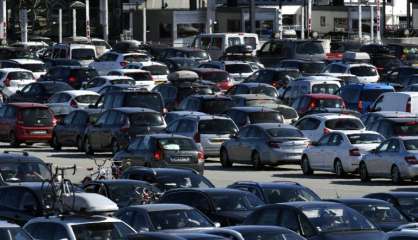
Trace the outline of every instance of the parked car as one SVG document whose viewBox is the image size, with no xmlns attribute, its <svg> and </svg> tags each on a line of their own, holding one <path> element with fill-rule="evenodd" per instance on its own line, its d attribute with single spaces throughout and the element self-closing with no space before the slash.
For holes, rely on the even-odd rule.
<svg viewBox="0 0 418 240">
<path fill-rule="evenodd" d="M 48 69 L 45 75 L 43 75 L 38 81 L 51 81 L 64 82 L 68 84 L 75 89 L 80 89 L 84 83 L 89 81 L 98 75 L 97 71 L 93 69 L 87 67 L 71 66 L 59 66 Z"/>
<path fill-rule="evenodd" d="M 339 96 L 330 94 L 306 94 L 296 99 L 295 99 L 291 106 L 297 111 L 299 116 L 302 116 L 309 112 L 313 110 L 322 109 L 345 109 L 346 107 L 344 100 Z"/>
<path fill-rule="evenodd" d="M 20 59 L 12 59 L 4 60 L 0 61 L 0 64 L 1 68 L 20 68 L 25 69 L 30 71 L 34 74 L 35 78 L 35 79 L 39 79 L 40 77 L 46 73 L 46 71 L 45 64 L 40 60 L 26 58 L 22 58 Z"/>
<path fill-rule="evenodd" d="M 192 59 L 200 63 L 206 62 L 211 60 L 211 58 L 208 53 L 204 50 L 196 48 L 181 48 L 173 47 L 171 48 L 167 48 L 161 51 L 159 55 L 159 59 L 157 60 L 163 61 L 170 58 L 177 57 L 187 58 Z"/>
<path fill-rule="evenodd" d="M 226 117 L 206 115 L 189 115 L 174 121 L 166 127 L 166 132 L 168 133 L 181 135 L 189 137 L 193 139 L 199 146 L 203 151 L 206 157 L 219 157 L 219 150 L 223 142 L 230 140 L 230 135 L 238 132 L 238 128 L 235 124 L 230 118 Z"/>
<path fill-rule="evenodd" d="M 96 77 L 85 83 L 82 88 L 85 90 L 92 91 L 100 93 L 105 87 L 110 86 L 123 84 L 126 85 L 133 87 L 131 88 L 135 87 L 135 81 L 133 78 L 124 76 L 99 76 L 101 77 Z"/>
<path fill-rule="evenodd" d="M 109 76 L 125 76 L 133 78 L 135 81 L 135 86 L 138 88 L 146 89 L 150 91 L 155 87 L 155 83 L 150 72 L 138 69 L 120 69 L 118 70 L 113 70 L 108 73 Z"/>
<path fill-rule="evenodd" d="M 256 71 L 251 63 L 240 61 L 213 61 L 199 65 L 199 68 L 214 68 L 227 71 L 230 75 L 236 82 L 240 82 L 249 77 L 252 73 Z"/>
<path fill-rule="evenodd" d="M 284 123 L 284 119 L 281 113 L 278 111 L 266 108 L 258 107 L 234 107 L 225 112 L 226 115 L 230 117 L 239 128 L 242 128 L 250 124 L 265 123 Z"/>
<path fill-rule="evenodd" d="M 169 125 L 174 121 L 184 117 L 191 116 L 206 116 L 207 114 L 201 112 L 191 111 L 169 111 L 171 112 L 167 112 L 164 116 L 165 120 L 168 126 Z"/>
<path fill-rule="evenodd" d="M 145 53 L 125 52 L 111 51 L 102 55 L 95 61 L 90 64 L 89 67 L 97 70 L 100 75 L 108 75 L 111 71 L 125 68 L 129 64 L 133 62 L 151 62 L 151 57 Z"/>
<path fill-rule="evenodd" d="M 103 112 L 94 124 L 87 127 L 85 131 L 84 140 L 84 146 L 86 154 L 93 154 L 98 151 L 110 151 L 114 154 L 120 150 L 128 146 L 130 138 L 149 133 L 162 131 L 167 126 L 161 114 L 150 109 L 142 108 L 124 107 L 122 108 L 115 108 Z"/>
<path fill-rule="evenodd" d="M 274 109 L 282 102 L 276 98 L 271 97 L 263 94 L 237 94 L 230 97 L 233 99 L 234 105 L 236 107 L 262 107 Z"/>
<path fill-rule="evenodd" d="M 386 138 L 389 138 L 395 136 L 413 136 L 418 135 L 418 116 L 415 114 L 405 112 L 389 111 L 383 111 L 379 112 L 375 112 L 369 113 L 362 117 L 363 121 L 366 125 L 367 130 L 375 131 L 378 132 Z"/>
<path fill-rule="evenodd" d="M 133 166 L 128 168 L 122 173 L 121 178 L 124 179 L 128 179 L 139 180 L 148 182 L 152 184 L 164 192 L 171 189 L 184 188 L 214 188 L 215 186 L 208 179 L 201 175 L 197 172 L 191 169 L 177 168 L 150 168 L 135 166 Z"/>
<path fill-rule="evenodd" d="M 218 114 L 222 114 L 228 110 L 233 107 L 233 102 L 230 96 L 208 95 L 191 95 L 183 100 L 179 105 L 178 110 L 189 111 L 197 111 L 206 113 L 214 115 Z"/>
<path fill-rule="evenodd" d="M 0 109 L 0 140 L 10 143 L 11 147 L 18 147 L 22 143 L 30 145 L 34 143 L 51 141 L 52 135 L 52 130 L 56 123 L 56 119 L 54 118 L 53 114 L 46 105 L 34 103 L 10 103 L 3 105 Z"/>
<path fill-rule="evenodd" d="M 238 181 L 227 187 L 230 188 L 237 189 L 250 192 L 254 194 L 264 202 L 267 204 L 280 203 L 298 201 L 321 201 L 320 197 L 310 189 L 296 182 L 284 181 L 263 182 L 243 181 Z"/>
<path fill-rule="evenodd" d="M 168 134 L 149 134 L 139 137 L 132 141 L 126 149 L 116 153 L 114 157 L 115 160 L 122 162 L 122 166 L 134 166 L 157 167 L 177 167 L 190 168 L 195 170 L 202 174 L 204 170 L 204 165 L 205 159 L 204 154 L 191 138 L 178 135 Z"/>
<path fill-rule="evenodd" d="M 314 170 L 328 171 L 333 172 L 339 177 L 342 177 L 348 173 L 355 173 L 358 171 L 360 162 L 363 156 L 371 150 L 376 148 L 384 139 L 381 135 L 375 132 L 354 130 L 348 130 L 346 131 L 334 131 L 323 136 L 318 142 L 312 143 L 310 147 L 306 148 L 303 152 L 301 166 L 304 174 L 312 174 Z"/>
<path fill-rule="evenodd" d="M 418 197 L 418 192 L 392 191 L 390 192 L 383 192 L 371 193 L 364 196 L 366 198 L 379 199 L 390 203 L 396 208 L 405 216 L 410 219 L 407 219 L 412 222 L 416 222 L 418 218 L 417 210 L 416 205 Z"/>
<path fill-rule="evenodd" d="M 267 96 L 269 96 L 273 98 L 277 98 L 279 97 L 276 88 L 268 84 L 262 83 L 241 83 L 236 85 L 235 85 L 229 89 L 226 93 L 227 95 L 248 94 L 263 94 Z"/>
<path fill-rule="evenodd" d="M 3 96 L 3 98 L 6 98 L 14 94 L 18 91 L 21 90 L 27 85 L 31 83 L 35 82 L 35 78 L 32 72 L 28 70 L 24 69 L 14 68 L 4 68 L 0 70 L 0 84 L 1 92 Z"/>
<path fill-rule="evenodd" d="M 406 229 L 405 231 L 393 231 L 388 233 L 387 236 L 388 234 L 387 240 L 412 240 L 416 238 L 418 238 L 418 233 L 414 231 L 410 231 Z"/>
<path fill-rule="evenodd" d="M 282 89 L 286 88 L 291 81 L 295 79 L 298 79 L 301 75 L 300 71 L 296 69 L 280 68 L 275 68 L 273 69 L 262 69 L 257 71 L 246 79 L 243 83 L 263 83 L 271 85 L 277 89 Z"/>
<path fill-rule="evenodd" d="M 47 103 L 48 99 L 53 95 L 58 92 L 72 90 L 74 89 L 66 83 L 60 82 L 40 81 L 42 82 L 34 82 L 27 85 L 21 90 L 16 91 L 16 93 L 11 95 L 7 100 L 9 102 L 26 102 L 43 103 Z"/>
<path fill-rule="evenodd" d="M 157 62 L 145 62 L 147 63 L 141 62 L 143 63 L 130 63 L 124 68 L 127 69 L 141 69 L 150 72 L 154 81 L 157 85 L 160 84 L 165 83 L 168 81 L 167 77 L 170 72 L 167 66 L 164 64 Z"/>
<path fill-rule="evenodd" d="M 390 138 L 380 144 L 379 146 L 363 156 L 361 160 L 359 169 L 361 181 L 368 181 L 374 177 L 390 177 L 393 183 L 397 184 L 401 183 L 404 179 L 415 179 L 418 175 L 418 162 L 416 152 L 418 149 L 418 137 L 393 137 L 395 138 Z"/>
<path fill-rule="evenodd" d="M 292 59 L 285 59 L 280 62 L 279 67 L 282 68 L 292 68 L 299 69 L 300 72 L 304 75 L 314 75 L 318 74 L 322 72 L 322 69 L 326 67 L 326 65 L 324 61 L 312 61 L 308 60 Z"/>
<path fill-rule="evenodd" d="M 76 60 L 83 66 L 87 66 L 93 62 L 98 56 L 95 46 L 85 41 L 80 42 L 79 39 L 68 39 L 71 40 L 67 43 L 59 43 L 54 45 L 51 50 L 52 50 L 50 54 L 50 58 L 55 59 L 57 58 L 62 59 Z"/>
<path fill-rule="evenodd" d="M 185 204 L 193 207 L 199 210 L 207 216 L 214 222 L 219 222 L 223 226 L 240 225 L 244 220 L 255 208 L 264 204 L 261 200 L 251 193 L 234 189 L 218 188 L 205 189 L 201 188 L 199 189 L 176 189 L 166 192 L 161 198 L 159 202 L 162 203 L 170 203 Z"/>
<path fill-rule="evenodd" d="M 380 82 L 387 83 L 392 85 L 396 88 L 400 88 L 405 87 L 401 84 L 410 76 L 416 74 L 418 74 L 418 67 L 408 66 L 401 66 L 390 71 L 385 75 L 381 78 Z"/>
<path fill-rule="evenodd" d="M 323 73 L 346 73 L 356 75 L 361 84 L 362 83 L 374 83 L 378 81 L 380 77 L 377 68 L 373 65 L 366 63 L 353 63 L 339 62 L 335 62 L 337 63 L 332 63 L 328 65 L 328 66 L 324 68 Z"/>
<path fill-rule="evenodd" d="M 199 79 L 209 81 L 215 83 L 217 87 L 223 91 L 227 91 L 228 89 L 234 85 L 234 80 L 229 74 L 227 71 L 214 68 L 194 68 L 189 70 L 195 72 L 199 75 Z"/>
<path fill-rule="evenodd" d="M 417 114 L 418 112 L 417 101 L 418 103 L 418 93 L 414 92 L 387 92 L 380 95 L 370 107 L 369 111 L 373 112 L 378 111 L 392 111 L 405 112 L 409 112 Z"/>
<path fill-rule="evenodd" d="M 5 221 L 1 221 L 0 224 L 0 237 L 5 240 L 12 240 L 16 239 L 25 240 L 33 240 L 33 238 L 24 230 L 19 226 L 18 225 L 9 223 Z"/>
<path fill-rule="evenodd" d="M 279 164 L 299 162 L 303 151 L 309 143 L 309 140 L 303 136 L 302 132 L 293 126 L 282 124 L 266 123 L 264 124 L 252 124 L 242 128 L 238 133 L 232 136 L 232 139 L 227 141 L 222 144 L 220 152 L 220 160 L 223 167 L 231 167 L 234 162 L 253 165 L 256 170 L 262 169 L 264 165 L 279 165 Z"/>
<path fill-rule="evenodd" d="M 97 92 L 82 90 L 72 90 L 68 91 L 64 91 L 53 94 L 46 105 L 50 108 L 54 115 L 59 116 L 66 115 L 73 111 L 77 109 L 86 109 L 90 106 L 96 103 L 100 96 Z"/>
<path fill-rule="evenodd" d="M 288 239 L 299 240 L 304 240 L 304 238 L 296 233 L 286 228 L 282 227 L 273 226 L 251 225 L 242 225 L 240 226 L 234 226 L 223 228 L 225 229 L 235 231 L 239 233 L 245 240 L 257 240 L 262 239 L 279 238 L 276 240 L 284 240 Z M 210 234 L 216 234 L 215 230 L 212 231 L 214 232 L 208 231 Z"/>
<path fill-rule="evenodd" d="M 348 239 L 359 239 L 380 240 L 385 238 L 385 234 L 377 229 L 374 225 L 358 212 L 340 203 L 326 202 L 293 202 L 289 203 L 272 204 L 261 207 L 257 209 L 245 219 L 244 225 L 273 225 L 287 228 L 298 233 L 309 240 Z"/>
<path fill-rule="evenodd" d="M 195 59 L 194 58 L 180 57 L 170 57 L 163 60 L 161 61 L 165 64 L 166 64 L 170 72 L 174 72 L 176 71 L 189 69 L 198 67 L 200 63 Z"/>
</svg>

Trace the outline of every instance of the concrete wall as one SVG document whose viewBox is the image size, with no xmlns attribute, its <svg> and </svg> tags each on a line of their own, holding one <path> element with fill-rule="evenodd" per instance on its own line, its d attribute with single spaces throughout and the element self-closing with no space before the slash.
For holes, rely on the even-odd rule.
<svg viewBox="0 0 418 240">
<path fill-rule="evenodd" d="M 312 12 L 312 27 L 313 31 L 316 31 L 320 33 L 326 33 L 332 31 L 334 31 L 334 19 L 337 18 L 345 18 L 349 17 L 347 11 L 326 11 L 316 10 Z M 325 26 L 321 26 L 321 16 L 325 16 Z"/>
</svg>

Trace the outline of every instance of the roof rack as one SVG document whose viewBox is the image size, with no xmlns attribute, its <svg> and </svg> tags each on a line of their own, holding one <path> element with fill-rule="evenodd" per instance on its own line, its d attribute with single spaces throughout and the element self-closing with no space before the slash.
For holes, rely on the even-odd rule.
<svg viewBox="0 0 418 240">
<path fill-rule="evenodd" d="M 24 151 L 17 151 L 9 150 L 5 150 L 4 152 L 5 154 L 14 153 L 22 153 L 23 156 L 29 156 L 28 152 Z"/>
</svg>

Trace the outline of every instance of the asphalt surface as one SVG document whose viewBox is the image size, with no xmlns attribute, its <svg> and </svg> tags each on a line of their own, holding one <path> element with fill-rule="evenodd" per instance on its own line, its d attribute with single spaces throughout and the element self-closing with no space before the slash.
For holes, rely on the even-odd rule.
<svg viewBox="0 0 418 240">
<path fill-rule="evenodd" d="M 224 187 L 236 181 L 295 181 L 312 189 L 322 198 L 351 197 L 360 197 L 372 192 L 409 190 L 410 191 L 418 191 L 418 185 L 412 182 L 407 182 L 399 186 L 393 185 L 389 179 L 375 179 L 369 183 L 361 183 L 358 176 L 348 176 L 344 178 L 336 178 L 334 174 L 316 171 L 314 176 L 304 176 L 298 165 L 285 165 L 273 168 L 267 167 L 261 171 L 256 171 L 250 166 L 235 164 L 233 168 L 223 169 L 217 159 L 209 159 L 206 164 L 205 176 L 209 179 L 218 187 Z M 76 163 L 77 171 L 74 176 L 69 173 L 65 176 L 75 183 L 79 183 L 84 177 L 90 173 L 87 168 L 95 167 L 94 159 L 89 158 L 83 153 L 77 152 L 75 148 L 64 148 L 60 151 L 54 151 L 50 147 L 43 144 L 36 144 L 31 147 L 23 145 L 19 149 L 10 148 L 6 143 L 0 143 L 0 151 L 27 151 L 30 155 L 38 157 L 55 166 L 68 167 L 72 166 Z M 112 155 L 108 153 L 97 153 L 95 158 L 100 164 L 107 159 L 110 159 Z M 106 164 L 110 164 L 109 160 Z"/>
</svg>

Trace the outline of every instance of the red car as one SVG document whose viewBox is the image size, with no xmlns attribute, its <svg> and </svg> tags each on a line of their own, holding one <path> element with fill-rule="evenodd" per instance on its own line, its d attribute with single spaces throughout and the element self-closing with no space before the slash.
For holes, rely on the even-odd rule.
<svg viewBox="0 0 418 240">
<path fill-rule="evenodd" d="M 194 68 L 190 70 L 196 72 L 199 76 L 201 80 L 204 80 L 209 81 L 215 83 L 217 87 L 223 91 L 226 91 L 234 85 L 233 82 L 232 78 L 230 77 L 228 72 L 223 70 L 212 68 Z"/>
<path fill-rule="evenodd" d="M 305 95 L 298 98 L 292 103 L 292 107 L 297 111 L 300 116 L 305 114 L 308 111 L 321 108 L 344 109 L 346 108 L 346 106 L 343 99 L 339 96 L 330 94 L 305 94 Z"/>
<path fill-rule="evenodd" d="M 30 144 L 40 142 L 49 142 L 52 138 L 52 129 L 57 124 L 53 114 L 46 105 L 35 103 L 9 103 L 4 105 L 0 109 L 0 141 L 9 142 L 12 147 L 17 147 L 22 143 Z"/>
</svg>

